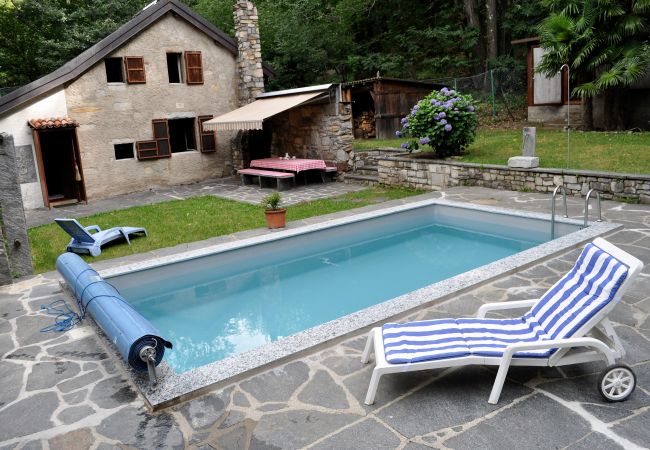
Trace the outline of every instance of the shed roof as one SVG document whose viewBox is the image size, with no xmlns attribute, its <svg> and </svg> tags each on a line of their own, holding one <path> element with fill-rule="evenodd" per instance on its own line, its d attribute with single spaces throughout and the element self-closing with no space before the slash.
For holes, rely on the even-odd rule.
<svg viewBox="0 0 650 450">
<path fill-rule="evenodd" d="M 342 87 L 350 87 L 354 86 L 367 84 L 371 84 L 378 81 L 386 81 L 399 83 L 413 85 L 420 85 L 430 87 L 444 86 L 442 84 L 431 81 L 429 81 L 406 79 L 394 78 L 379 76 L 373 77 L 364 79 L 341 83 Z"/>
<path fill-rule="evenodd" d="M 115 31 L 56 70 L 26 85 L 19 88 L 4 96 L 0 97 L 0 114 L 7 112 L 36 97 L 59 87 L 77 78 L 120 46 L 170 12 L 183 19 L 213 39 L 215 43 L 221 45 L 236 56 L 238 52 L 236 41 L 232 38 L 186 6 L 177 0 L 159 0 L 150 4 L 137 14 L 129 21 Z M 262 64 L 265 75 L 274 75 L 273 71 L 268 65 Z"/>
</svg>

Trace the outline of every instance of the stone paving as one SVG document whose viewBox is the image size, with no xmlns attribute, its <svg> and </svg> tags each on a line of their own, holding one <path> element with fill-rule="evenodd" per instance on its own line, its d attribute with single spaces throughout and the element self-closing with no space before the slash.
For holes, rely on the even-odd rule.
<svg viewBox="0 0 650 450">
<path fill-rule="evenodd" d="M 469 367 L 383 376 L 374 406 L 362 404 L 373 364 L 362 365 L 359 360 L 365 339 L 362 333 L 347 340 L 155 413 L 149 412 L 113 348 L 86 323 L 64 334 L 38 332 L 53 320 L 39 312 L 40 305 L 64 297 L 55 273 L 42 274 L 0 289 L 0 380 L 0 449 L 99 449 L 124 448 L 261 449 L 382 449 L 549 448 L 584 449 L 647 448 L 650 442 L 650 323 L 650 265 L 645 270 L 611 316 L 628 354 L 624 361 L 634 367 L 639 385 L 629 401 L 613 404 L 602 401 L 595 387 L 602 362 L 555 368 L 511 368 L 498 406 L 486 403 L 496 371 L 492 368 Z M 498 280 L 411 315 L 410 319 L 473 315 L 482 303 L 536 297 L 571 267 L 580 250 L 572 250 L 560 256 Z M 604 217 L 625 224 L 625 228 L 608 239 L 650 264 L 650 207 L 603 201 Z M 454 188 L 445 193 L 428 194 L 462 201 L 546 212 L 549 208 L 549 196 L 472 188 Z M 570 199 L 570 216 L 580 216 L 582 202 Z"/>
<path fill-rule="evenodd" d="M 44 208 L 25 211 L 28 228 L 48 223 L 52 223 L 55 218 L 63 217 L 76 218 L 127 207 L 152 204 L 167 201 L 184 199 L 195 196 L 208 195 L 255 204 L 261 204 L 261 199 L 275 190 L 268 188 L 261 188 L 256 185 L 241 185 L 239 178 L 224 178 L 209 180 L 192 184 L 161 188 L 153 188 L 148 191 L 122 195 L 104 199 L 91 201 L 87 204 L 82 203 L 58 207 L 50 209 Z M 327 198 L 364 189 L 364 186 L 335 182 L 302 184 L 281 192 L 284 206 L 301 202 Z"/>
</svg>

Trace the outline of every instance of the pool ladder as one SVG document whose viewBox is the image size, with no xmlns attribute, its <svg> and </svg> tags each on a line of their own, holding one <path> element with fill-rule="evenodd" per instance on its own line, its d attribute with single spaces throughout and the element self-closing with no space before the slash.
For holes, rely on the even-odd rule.
<svg viewBox="0 0 650 450">
<path fill-rule="evenodd" d="M 558 192 L 561 192 L 563 196 L 564 217 L 568 219 L 568 213 L 566 189 L 563 185 L 557 185 L 552 194 L 551 219 L 551 239 L 555 239 L 555 215 L 556 199 Z M 601 222 L 602 220 L 600 195 L 598 191 L 592 188 L 588 192 L 585 198 L 583 229 L 588 226 L 589 207 L 589 201 L 592 193 L 595 193 L 596 197 L 596 202 L 598 213 L 598 217 L 597 222 Z"/>
</svg>

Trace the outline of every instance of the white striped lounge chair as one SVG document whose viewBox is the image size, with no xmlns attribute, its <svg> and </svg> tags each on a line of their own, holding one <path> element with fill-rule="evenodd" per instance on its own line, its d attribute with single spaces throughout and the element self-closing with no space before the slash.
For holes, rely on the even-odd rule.
<svg viewBox="0 0 650 450">
<path fill-rule="evenodd" d="M 486 304 L 480 307 L 476 318 L 444 319 L 420 321 L 401 324 L 389 323 L 370 331 L 361 362 L 367 363 L 374 346 L 376 364 L 370 382 L 365 402 L 372 405 L 381 375 L 395 373 L 478 364 L 500 366 L 488 402 L 497 404 L 509 366 L 559 366 L 605 359 L 608 364 L 599 381 L 600 392 L 607 401 L 620 401 L 626 399 L 635 388 L 636 377 L 629 367 L 614 362 L 626 354 L 607 316 L 643 267 L 642 262 L 601 238 L 597 239 L 586 246 L 572 269 L 539 299 Z M 522 316 L 514 319 L 489 319 L 484 317 L 490 311 L 500 311 L 517 308 L 532 308 Z"/>
</svg>

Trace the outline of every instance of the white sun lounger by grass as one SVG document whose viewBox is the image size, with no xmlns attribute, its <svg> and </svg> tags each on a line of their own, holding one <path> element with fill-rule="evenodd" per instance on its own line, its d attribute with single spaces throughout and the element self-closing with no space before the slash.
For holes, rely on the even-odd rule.
<svg viewBox="0 0 650 450">
<path fill-rule="evenodd" d="M 614 362 L 626 354 L 613 327 L 607 317 L 644 266 L 641 261 L 601 238 L 586 246 L 572 269 L 539 299 L 486 304 L 480 307 L 476 318 L 426 320 L 401 324 L 389 323 L 371 330 L 361 361 L 367 363 L 374 346 L 376 363 L 364 403 L 373 404 L 380 377 L 386 374 L 469 365 L 494 365 L 499 367 L 488 403 L 497 404 L 509 366 L 557 366 L 603 360 L 609 363 L 599 380 L 599 388 L 604 398 L 610 401 L 623 401 L 632 393 L 636 384 L 635 375 L 629 367 Z M 532 308 L 522 316 L 514 319 L 488 319 L 484 316 L 490 311 L 501 311 L 517 308 Z"/>
<path fill-rule="evenodd" d="M 96 225 L 84 227 L 75 219 L 65 219 L 59 218 L 54 221 L 65 231 L 69 234 L 72 238 L 66 249 L 68 252 L 83 253 L 88 253 L 93 256 L 98 256 L 101 252 L 101 246 L 117 239 L 124 238 L 130 246 L 129 234 L 142 233 L 146 236 L 147 232 L 145 228 L 133 227 L 115 227 L 102 231 L 100 227 Z"/>
</svg>

